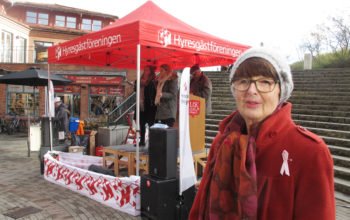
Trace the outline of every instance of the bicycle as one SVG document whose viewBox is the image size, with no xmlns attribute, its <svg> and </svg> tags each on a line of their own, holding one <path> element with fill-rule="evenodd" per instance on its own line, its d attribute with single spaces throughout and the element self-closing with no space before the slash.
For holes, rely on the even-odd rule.
<svg viewBox="0 0 350 220">
<path fill-rule="evenodd" d="M 15 114 L 12 118 L 10 122 L 7 123 L 6 130 L 8 135 L 12 135 L 15 131 L 16 129 L 19 133 L 20 127 L 20 120 L 17 116 L 17 114 Z"/>
<path fill-rule="evenodd" d="M 7 126 L 4 119 L 2 118 L 0 118 L 0 133 L 2 133 L 6 131 L 6 126 Z"/>
</svg>

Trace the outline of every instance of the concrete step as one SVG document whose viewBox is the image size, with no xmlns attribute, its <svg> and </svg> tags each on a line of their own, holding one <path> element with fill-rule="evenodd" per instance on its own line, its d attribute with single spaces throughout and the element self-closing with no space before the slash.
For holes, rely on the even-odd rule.
<svg viewBox="0 0 350 220">
<path fill-rule="evenodd" d="M 348 157 L 350 158 L 350 148 L 345 147 L 341 147 L 332 145 L 328 145 L 328 147 L 332 155 L 334 155 Z"/>
<path fill-rule="evenodd" d="M 339 123 L 350 124 L 350 117 L 333 117 L 318 115 L 314 115 L 296 114 L 292 114 L 293 119 L 296 120 L 309 120 L 313 121 L 324 122 Z"/>
<path fill-rule="evenodd" d="M 311 85 L 307 84 L 294 84 L 294 88 L 297 90 L 308 90 L 310 89 L 315 90 L 319 91 L 318 90 L 322 91 L 325 87 L 328 90 L 336 90 L 338 91 L 339 89 L 347 91 L 349 87 L 349 84 L 343 83 L 334 83 L 324 82 L 322 83 L 315 83 Z"/>
<path fill-rule="evenodd" d="M 291 96 L 290 101 L 291 99 L 293 103 L 294 100 L 311 100 L 309 101 L 317 100 L 321 100 L 328 101 L 326 100 L 339 101 L 350 101 L 350 98 L 347 96 L 332 96 L 316 94 L 312 94 L 306 93 L 306 94 L 299 91 L 294 91 Z"/>
<path fill-rule="evenodd" d="M 350 158 L 341 156 L 333 155 L 332 155 L 334 163 L 334 165 L 341 167 L 348 167 L 349 169 L 350 165 Z"/>
<path fill-rule="evenodd" d="M 320 136 L 327 137 L 339 138 L 344 139 L 349 139 L 350 141 L 350 131 L 346 131 L 330 129 L 317 128 L 311 127 L 306 127 L 305 125 L 305 128 L 316 134 Z M 341 144 L 340 146 L 342 146 Z"/>
<path fill-rule="evenodd" d="M 350 149 L 350 139 L 339 138 L 326 136 L 318 135 L 328 144 L 326 145 L 331 145 L 343 147 L 348 148 Z"/>
<path fill-rule="evenodd" d="M 325 122 L 316 121 L 306 120 L 300 120 L 294 119 L 294 122 L 297 124 L 299 124 L 306 127 L 318 128 L 329 129 L 345 131 L 350 131 L 350 124 L 339 123 Z M 349 133 L 350 135 L 350 132 Z"/>
<path fill-rule="evenodd" d="M 327 98 L 321 99 L 315 99 L 297 98 L 293 97 L 289 99 L 290 102 L 294 104 L 299 104 L 316 105 L 323 105 L 340 106 L 350 106 L 350 99 L 348 98 L 347 100 L 343 99 L 337 100 Z M 343 98 L 345 98 L 344 96 Z"/>
<path fill-rule="evenodd" d="M 350 169 L 346 167 L 334 166 L 334 176 L 338 178 L 340 178 L 344 180 L 350 181 Z"/>
<path fill-rule="evenodd" d="M 210 115 L 209 113 L 206 117 L 206 121 L 209 120 L 218 120 L 220 121 L 226 117 L 226 115 L 219 114 L 215 114 L 211 113 Z M 206 123 L 208 123 L 207 121 Z"/>
<path fill-rule="evenodd" d="M 205 120 L 206 127 L 207 126 L 214 126 L 218 127 L 220 122 L 221 122 L 223 118 L 211 118 L 207 117 Z"/>
<path fill-rule="evenodd" d="M 229 110 L 233 111 L 236 107 L 235 104 L 227 102 L 227 103 L 216 104 L 215 107 L 216 110 Z"/>
<path fill-rule="evenodd" d="M 296 90 L 302 91 L 319 92 L 317 91 L 323 92 L 328 91 L 332 92 L 333 91 L 349 93 L 350 92 L 350 88 L 349 87 L 345 88 L 342 87 L 338 88 L 322 87 L 316 87 L 318 86 L 313 87 L 309 87 L 305 86 L 295 85 L 294 88 Z"/>
<path fill-rule="evenodd" d="M 323 110 L 318 110 L 303 108 L 293 108 L 292 111 L 293 114 L 297 114 L 312 115 L 326 116 L 331 117 L 350 117 L 350 112 L 339 111 Z"/>
<path fill-rule="evenodd" d="M 317 104 L 302 104 L 292 103 L 293 105 L 293 109 L 302 109 L 319 110 L 323 110 L 342 111 L 349 112 L 350 110 L 350 105 L 348 106 L 344 105 L 338 106 L 340 105 L 335 105 Z"/>
<path fill-rule="evenodd" d="M 222 109 L 218 110 L 219 109 L 213 109 L 212 114 L 218 114 L 227 116 L 231 114 L 232 112 L 232 110 L 226 109 L 227 110 Z"/>
<path fill-rule="evenodd" d="M 233 97 L 231 93 L 230 95 L 226 96 L 212 96 L 212 102 L 230 102 L 234 103 L 235 102 Z"/>
<path fill-rule="evenodd" d="M 329 96 L 333 97 L 344 96 L 349 97 L 349 92 L 341 92 L 336 90 L 332 91 L 313 91 L 297 90 L 293 90 L 293 95 L 303 96 L 307 97 L 308 96 L 321 96 L 319 97 L 325 96 Z"/>
<path fill-rule="evenodd" d="M 335 177 L 334 179 L 335 189 L 338 193 L 339 192 L 343 193 L 349 196 L 350 194 L 350 181 Z"/>
</svg>

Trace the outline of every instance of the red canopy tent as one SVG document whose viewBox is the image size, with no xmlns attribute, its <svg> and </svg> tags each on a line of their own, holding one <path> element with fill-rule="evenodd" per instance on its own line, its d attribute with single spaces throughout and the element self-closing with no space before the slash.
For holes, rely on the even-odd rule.
<svg viewBox="0 0 350 220">
<path fill-rule="evenodd" d="M 48 49 L 48 63 L 55 63 L 98 66 L 109 66 L 117 68 L 137 69 L 137 89 L 140 88 L 140 69 L 147 65 L 159 65 L 165 63 L 169 64 L 174 69 L 179 69 L 197 64 L 201 66 L 212 66 L 232 64 L 243 51 L 249 48 L 249 46 L 231 42 L 214 36 L 199 30 L 185 23 L 164 11 L 151 1 L 147 2 L 129 14 L 103 29 L 99 31 L 85 35 L 76 39 L 53 46 Z M 137 130 L 139 130 L 139 89 L 137 91 L 136 122 Z M 137 176 L 139 169 L 139 147 L 137 142 L 136 154 L 137 156 Z M 138 139 L 139 133 L 136 134 Z"/>
<path fill-rule="evenodd" d="M 49 48 L 49 63 L 60 63 L 97 66 L 109 66 L 119 68 L 125 68 L 136 69 L 137 61 L 137 45 L 140 45 L 140 62 L 141 68 L 148 64 L 158 64 L 167 63 L 171 65 L 174 69 L 178 69 L 195 64 L 199 64 L 202 66 L 231 65 L 234 61 L 248 46 L 231 42 L 216 37 L 199 30 L 183 22 L 164 11 L 151 1 L 147 2 L 129 14 L 105 28 L 101 30 Z"/>
</svg>

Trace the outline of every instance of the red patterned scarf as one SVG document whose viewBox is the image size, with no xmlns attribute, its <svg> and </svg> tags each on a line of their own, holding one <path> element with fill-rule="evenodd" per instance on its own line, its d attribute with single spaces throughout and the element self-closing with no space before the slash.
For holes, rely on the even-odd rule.
<svg viewBox="0 0 350 220">
<path fill-rule="evenodd" d="M 245 123 L 241 116 L 237 113 L 232 117 L 224 119 L 227 125 L 223 133 L 217 136 L 213 142 L 207 164 L 205 174 L 202 179 L 199 191 L 196 199 L 193 205 L 190 215 L 190 219 L 216 219 L 220 220 L 227 219 L 233 220 L 238 219 L 256 219 L 257 211 L 257 186 L 255 160 L 255 142 L 256 132 L 249 132 L 254 135 L 248 137 L 245 133 Z M 259 130 L 255 127 L 254 131 Z"/>
</svg>

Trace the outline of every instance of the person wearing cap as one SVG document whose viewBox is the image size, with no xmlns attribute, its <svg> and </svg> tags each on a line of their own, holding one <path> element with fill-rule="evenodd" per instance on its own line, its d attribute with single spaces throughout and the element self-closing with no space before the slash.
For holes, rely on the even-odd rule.
<svg viewBox="0 0 350 220">
<path fill-rule="evenodd" d="M 60 97 L 55 97 L 54 101 L 55 109 L 55 115 L 54 119 L 55 125 L 58 130 L 58 132 L 64 132 L 64 136 L 67 137 L 68 133 L 69 118 L 68 113 L 69 115 L 69 110 L 68 110 L 66 105 L 62 102 Z"/>
<path fill-rule="evenodd" d="M 295 124 L 291 116 L 292 104 L 287 101 L 293 91 L 293 82 L 290 68 L 286 61 L 274 52 L 264 48 L 251 48 L 244 52 L 235 62 L 230 75 L 231 88 L 237 109 L 220 123 L 219 131 L 212 144 L 203 176 L 194 202 L 191 210 L 189 219 L 261 219 L 265 220 L 276 219 L 311 219 L 326 220 L 335 219 L 335 207 L 333 169 L 333 161 L 327 145 L 321 138 L 307 130 Z"/>
<path fill-rule="evenodd" d="M 170 65 L 166 64 L 162 64 L 160 67 L 160 71 L 159 75 L 157 79 L 157 87 L 156 91 L 155 104 L 157 105 L 157 109 L 155 117 L 155 122 L 158 123 L 166 124 L 170 127 L 174 127 L 177 111 L 177 92 L 178 90 L 177 75 L 173 73 L 172 69 L 171 69 Z"/>
<path fill-rule="evenodd" d="M 212 112 L 212 104 L 211 99 L 212 89 L 212 85 L 211 81 L 201 70 L 198 64 L 194 64 L 190 69 L 191 78 L 190 83 L 190 93 L 197 96 L 201 97 L 205 99 L 206 109 L 206 114 L 208 114 Z"/>
</svg>

